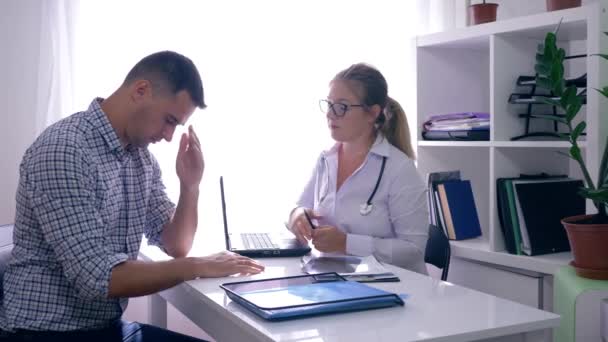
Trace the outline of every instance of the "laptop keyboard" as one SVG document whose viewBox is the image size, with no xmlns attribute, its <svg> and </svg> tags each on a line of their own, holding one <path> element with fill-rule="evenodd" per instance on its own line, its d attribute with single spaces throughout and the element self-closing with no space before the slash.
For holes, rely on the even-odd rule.
<svg viewBox="0 0 608 342">
<path fill-rule="evenodd" d="M 265 233 L 243 233 L 241 234 L 245 247 L 248 249 L 275 249 L 279 246 L 275 244 L 271 241 L 269 234 Z"/>
</svg>

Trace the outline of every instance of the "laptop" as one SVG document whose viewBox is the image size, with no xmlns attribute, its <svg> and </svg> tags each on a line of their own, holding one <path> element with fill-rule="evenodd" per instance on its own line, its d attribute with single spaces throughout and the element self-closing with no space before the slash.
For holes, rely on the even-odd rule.
<svg viewBox="0 0 608 342">
<path fill-rule="evenodd" d="M 307 254 L 311 250 L 308 246 L 301 243 L 294 237 L 283 237 L 279 234 L 265 233 L 250 233 L 230 234 L 228 227 L 226 204 L 223 177 L 220 177 L 220 184 L 222 208 L 223 219 L 226 247 L 227 250 L 237 253 L 241 255 L 253 258 L 272 257 L 297 257 Z"/>
</svg>

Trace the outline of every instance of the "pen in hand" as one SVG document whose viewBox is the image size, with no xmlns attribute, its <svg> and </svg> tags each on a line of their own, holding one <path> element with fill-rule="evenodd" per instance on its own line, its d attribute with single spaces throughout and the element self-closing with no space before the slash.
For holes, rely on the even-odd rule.
<svg viewBox="0 0 608 342">
<path fill-rule="evenodd" d="M 316 227 L 313 223 L 311 219 L 306 210 L 304 210 L 304 214 L 308 222 L 312 229 L 316 229 Z"/>
</svg>

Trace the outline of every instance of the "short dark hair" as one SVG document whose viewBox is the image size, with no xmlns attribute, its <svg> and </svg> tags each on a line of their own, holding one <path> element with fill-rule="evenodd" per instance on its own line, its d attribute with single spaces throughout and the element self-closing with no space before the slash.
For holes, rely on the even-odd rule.
<svg viewBox="0 0 608 342">
<path fill-rule="evenodd" d="M 150 81 L 154 87 L 168 90 L 173 94 L 183 90 L 187 91 L 195 105 L 202 109 L 206 107 L 202 82 L 198 69 L 190 59 L 178 53 L 171 51 L 161 51 L 145 57 L 134 66 L 126 76 L 124 83 L 127 84 L 137 79 L 145 79 Z"/>
</svg>

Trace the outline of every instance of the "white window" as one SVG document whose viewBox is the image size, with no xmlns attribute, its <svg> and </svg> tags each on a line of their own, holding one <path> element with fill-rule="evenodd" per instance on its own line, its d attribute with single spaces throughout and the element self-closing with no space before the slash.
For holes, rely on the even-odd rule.
<svg viewBox="0 0 608 342">
<path fill-rule="evenodd" d="M 190 121 L 200 137 L 206 164 L 201 190 L 198 243 L 223 248 L 222 222 L 218 178 L 223 174 L 226 182 L 230 227 L 234 229 L 279 229 L 308 178 L 320 151 L 332 145 L 324 114 L 318 109 L 318 100 L 327 96 L 328 83 L 336 73 L 356 62 L 367 62 L 379 68 L 389 82 L 389 95 L 401 102 L 412 121 L 415 116 L 413 112 L 413 38 L 418 20 L 415 1 L 344 1 L 281 1 L 277 0 L 239 1 L 127 1 L 108 0 L 104 1 L 80 1 L 74 39 L 74 102 L 82 110 L 96 96 L 106 97 L 113 92 L 136 62 L 147 54 L 162 50 L 173 50 L 192 58 L 202 76 L 208 109 L 195 111 Z M 179 189 L 175 168 L 175 158 L 182 129 L 176 132 L 172 142 L 155 144 L 151 149 L 161 164 L 164 180 L 171 198 L 177 201 Z"/>
</svg>

